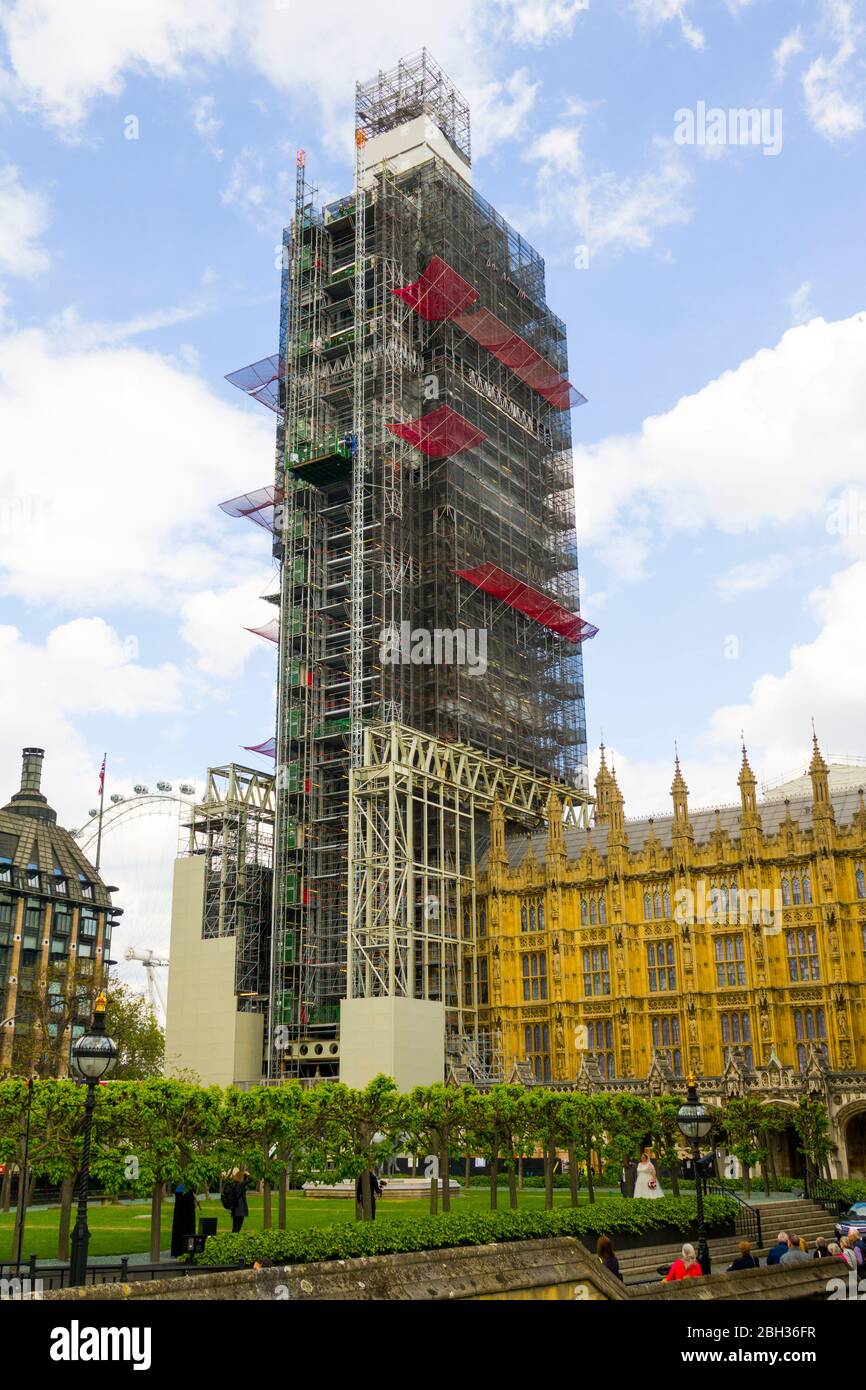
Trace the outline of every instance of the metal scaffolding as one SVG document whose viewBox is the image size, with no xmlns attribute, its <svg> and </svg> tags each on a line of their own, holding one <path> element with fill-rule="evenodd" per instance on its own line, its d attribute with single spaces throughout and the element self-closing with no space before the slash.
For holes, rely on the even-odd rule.
<svg viewBox="0 0 866 1390">
<path fill-rule="evenodd" d="M 583 399 L 568 383 L 565 329 L 545 304 L 544 261 L 467 182 L 470 151 L 468 106 L 426 51 L 357 88 L 354 192 L 320 209 L 299 154 L 294 218 L 285 235 L 280 344 L 275 358 L 237 375 L 240 388 L 272 405 L 274 364 L 283 365 L 275 485 L 225 504 L 231 513 L 273 526 L 281 570 L 276 758 L 276 830 L 269 1073 L 298 1072 L 323 1040 L 336 1067 L 339 1001 L 370 982 L 430 991 L 435 970 L 458 997 L 452 1026 L 463 1033 L 465 990 L 454 983 L 465 955 L 440 928 L 415 932 L 407 869 L 389 869 L 386 888 L 375 846 L 394 818 L 406 865 L 410 844 L 423 845 L 447 920 L 459 901 L 474 904 L 466 846 L 483 835 L 487 802 L 474 790 L 464 808 L 460 783 L 441 791 L 441 822 L 433 823 L 425 772 L 405 794 L 400 769 L 368 775 L 373 727 L 408 729 L 438 747 L 453 746 L 543 786 L 555 781 L 578 804 L 587 798 L 581 642 L 595 631 L 580 619 L 568 405 Z M 381 158 L 381 137 L 423 114 L 449 142 L 415 162 Z M 393 932 L 393 966 L 379 959 L 381 932 Z M 277 1049 L 272 1043 L 277 1025 L 286 1025 L 297 1046 Z M 348 957 L 366 962 L 352 985 L 347 974 Z M 416 633 L 431 636 L 433 658 L 416 648 Z M 522 816 L 503 796 L 505 816 Z"/>
<path fill-rule="evenodd" d="M 245 767 L 233 764 L 208 770 L 203 798 L 192 807 L 185 827 L 185 854 L 205 856 L 202 938 L 235 937 L 235 988 L 239 1009 L 263 1013 L 267 1006 L 271 946 L 274 819 L 274 789 L 272 776 Z"/>
</svg>

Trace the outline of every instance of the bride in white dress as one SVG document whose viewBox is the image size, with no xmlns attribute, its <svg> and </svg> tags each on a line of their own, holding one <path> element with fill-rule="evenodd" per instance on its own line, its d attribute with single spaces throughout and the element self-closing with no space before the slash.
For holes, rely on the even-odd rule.
<svg viewBox="0 0 866 1390">
<path fill-rule="evenodd" d="M 655 1167 L 652 1161 L 652 1152 L 648 1149 L 643 1152 L 640 1162 L 637 1166 L 637 1173 L 634 1192 L 634 1197 L 652 1199 L 664 1197 L 664 1193 L 658 1180 Z"/>
</svg>

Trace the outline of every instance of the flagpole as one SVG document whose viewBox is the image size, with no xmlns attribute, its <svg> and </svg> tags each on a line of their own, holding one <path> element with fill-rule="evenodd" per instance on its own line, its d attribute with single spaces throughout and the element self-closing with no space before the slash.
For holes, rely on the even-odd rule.
<svg viewBox="0 0 866 1390">
<path fill-rule="evenodd" d="M 98 875 L 100 865 L 103 821 L 104 791 L 106 754 L 104 753 L 100 778 L 100 797 L 99 810 L 98 831 L 95 864 L 95 869 Z"/>
</svg>

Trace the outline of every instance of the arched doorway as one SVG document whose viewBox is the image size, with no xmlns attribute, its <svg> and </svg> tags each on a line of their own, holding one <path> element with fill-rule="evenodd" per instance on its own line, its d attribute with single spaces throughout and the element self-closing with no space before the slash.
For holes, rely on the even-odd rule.
<svg viewBox="0 0 866 1390">
<path fill-rule="evenodd" d="M 851 1179 L 866 1179 L 866 1110 L 862 1110 L 853 1115 L 848 1121 L 845 1130 L 845 1142 L 847 1158 L 848 1174 Z"/>
</svg>

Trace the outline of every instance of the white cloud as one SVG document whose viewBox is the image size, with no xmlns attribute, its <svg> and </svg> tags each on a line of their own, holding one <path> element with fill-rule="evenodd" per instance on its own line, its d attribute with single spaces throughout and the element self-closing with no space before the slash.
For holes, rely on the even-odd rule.
<svg viewBox="0 0 866 1390">
<path fill-rule="evenodd" d="M 34 276 L 48 269 L 49 257 L 39 241 L 48 224 L 48 202 L 42 194 L 26 187 L 21 183 L 20 172 L 16 166 L 9 164 L 0 167 L 0 274 L 28 277 Z"/>
<path fill-rule="evenodd" d="M 559 125 L 551 128 L 538 137 L 531 145 L 524 156 L 526 160 L 537 163 L 539 167 L 539 177 L 544 180 L 564 174 L 576 174 L 580 171 L 582 160 L 580 127 L 576 125 Z"/>
<path fill-rule="evenodd" d="M 716 585 L 720 598 L 724 601 L 730 601 L 743 595 L 770 587 L 789 572 L 794 562 L 793 555 L 780 553 L 767 556 L 755 561 L 745 562 L 733 567 L 727 572 L 717 578 Z"/>
<path fill-rule="evenodd" d="M 97 99 L 120 96 L 128 76 L 139 73 L 174 79 L 231 57 L 245 59 L 278 90 L 301 102 L 312 96 L 319 106 L 324 141 L 348 157 L 351 103 L 355 79 L 371 76 L 425 45 L 483 113 L 476 132 L 484 146 L 483 110 L 486 90 L 494 80 L 493 55 L 505 40 L 536 46 L 568 35 L 585 5 L 581 0 L 442 0 L 434 8 L 408 5 L 402 0 L 378 0 L 374 13 L 347 0 L 335 0 L 327 7 L 307 7 L 301 16 L 296 3 L 275 0 L 188 0 L 180 9 L 174 0 L 129 0 L 122 6 L 107 0 L 81 0 L 72 8 L 63 0 L 11 0 L 0 12 L 0 24 L 5 32 L 10 66 L 7 82 L 19 103 L 38 110 L 67 137 L 73 137 Z M 202 107 L 197 117 L 215 136 L 213 110 Z M 527 94 L 510 92 L 505 93 L 520 104 Z"/>
<path fill-rule="evenodd" d="M 805 281 L 789 296 L 787 301 L 792 324 L 797 325 L 805 323 L 815 316 L 815 311 L 810 298 L 812 289 L 811 281 Z"/>
<path fill-rule="evenodd" d="M 679 22 L 682 34 L 687 43 L 697 51 L 704 47 L 705 41 L 703 33 L 691 20 L 688 12 L 692 0 L 631 0 L 631 7 L 636 14 L 640 23 L 648 27 L 658 27 L 676 19 Z"/>
<path fill-rule="evenodd" d="M 606 561 L 618 564 L 624 543 L 631 541 L 631 574 L 637 574 L 649 548 L 646 527 L 657 538 L 710 526 L 732 533 L 812 520 L 824 524 L 830 496 L 851 482 L 866 482 L 866 399 L 862 387 L 866 366 L 866 319 L 856 316 L 830 324 L 819 318 L 786 332 L 774 349 L 764 349 L 660 415 L 646 419 L 639 434 L 612 437 L 575 450 L 577 489 L 582 501 L 580 528 L 583 541 L 597 547 Z"/>
<path fill-rule="evenodd" d="M 271 480 L 274 422 L 267 411 L 230 407 L 193 374 L 157 354 L 128 345 L 104 347 L 78 346 L 77 336 L 25 330 L 0 337 L 0 530 L 0 593 L 34 604 L 62 604 L 68 608 L 125 606 L 178 614 L 183 600 L 204 589 L 230 587 L 255 575 L 261 583 L 268 566 L 259 532 L 241 522 L 229 523 L 216 504 Z"/>
<path fill-rule="evenodd" d="M 866 112 L 862 95 L 855 92 L 850 82 L 849 63 L 855 52 L 853 45 L 845 42 L 832 59 L 821 57 L 815 59 L 803 76 L 803 87 L 808 116 L 819 132 L 830 140 L 846 139 L 860 132 L 866 124 Z"/>
<path fill-rule="evenodd" d="M 217 143 L 216 137 L 223 126 L 222 120 L 215 115 L 215 99 L 213 95 L 207 94 L 197 98 L 192 107 L 193 125 L 198 134 L 202 136 L 211 152 L 217 160 L 221 160 L 225 151 Z"/>
<path fill-rule="evenodd" d="M 196 664 L 203 673 L 227 679 L 238 676 L 252 653 L 260 649 L 265 640 L 245 630 L 268 623 L 275 615 L 275 607 L 260 600 L 262 584 L 260 579 L 250 579 L 226 589 L 201 591 L 191 597 L 182 604 L 182 636 L 196 654 Z"/>
<path fill-rule="evenodd" d="M 780 83 L 784 80 L 790 59 L 806 50 L 801 26 L 799 25 L 783 38 L 773 52 L 774 76 L 775 81 Z"/>
</svg>

